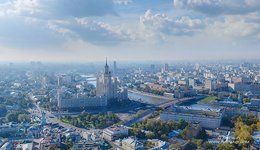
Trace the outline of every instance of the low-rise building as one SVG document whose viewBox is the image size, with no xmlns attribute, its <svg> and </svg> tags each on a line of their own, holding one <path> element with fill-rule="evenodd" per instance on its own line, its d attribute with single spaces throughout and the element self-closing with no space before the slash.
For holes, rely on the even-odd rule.
<svg viewBox="0 0 260 150">
<path fill-rule="evenodd" d="M 260 99 L 251 99 L 251 101 L 247 106 L 248 108 L 253 109 L 260 109 Z"/>
<path fill-rule="evenodd" d="M 16 147 L 16 150 L 33 150 L 33 143 L 26 143 L 22 144 L 18 144 Z"/>
<path fill-rule="evenodd" d="M 17 132 L 20 128 L 18 124 L 15 124 L 11 122 L 7 124 L 4 124 L 0 125 L 0 136 L 3 135 L 1 136 L 6 135 L 13 134 Z"/>
<path fill-rule="evenodd" d="M 151 148 L 149 149 L 151 150 L 157 150 L 168 149 L 170 145 L 168 142 L 162 141 L 158 139 L 148 139 L 147 141 L 151 143 L 153 143 L 151 144 L 155 146 Z"/>
<path fill-rule="evenodd" d="M 115 140 L 117 141 L 115 142 L 116 144 L 124 149 L 129 150 L 143 150 L 144 148 L 143 143 L 141 143 L 141 142 L 136 139 L 138 138 L 133 137 L 129 137 L 127 138 Z"/>
<path fill-rule="evenodd" d="M 7 142 L 3 145 L 2 146 L 0 149 L 3 150 L 12 150 L 13 146 L 12 143 L 8 142 Z"/>
<path fill-rule="evenodd" d="M 8 139 L 0 138 L 0 148 L 6 143 Z"/>
<path fill-rule="evenodd" d="M 92 141 L 82 140 L 83 141 L 74 142 L 73 145 L 73 149 L 78 150 L 98 150 L 99 148 L 99 144 L 95 143 L 97 142 Z"/>
<path fill-rule="evenodd" d="M 102 141 L 102 130 L 88 130 L 90 131 L 83 132 L 82 136 L 85 140 L 89 140 L 97 142 L 100 141 Z"/>
<path fill-rule="evenodd" d="M 39 149 L 42 150 L 49 150 L 50 148 L 54 148 L 54 149 L 58 147 L 60 147 L 61 143 L 60 138 L 56 139 L 54 139 L 51 137 L 48 137 L 41 139 L 39 145 Z"/>
<path fill-rule="evenodd" d="M 259 146 L 260 148 L 260 132 L 254 132 L 252 136 L 252 137 L 254 141 L 254 145 Z"/>
<path fill-rule="evenodd" d="M 123 136 L 127 136 L 128 134 L 128 128 L 127 128 L 123 126 L 111 126 L 113 127 L 109 127 L 103 130 L 103 138 L 110 141 L 115 140 Z"/>
<path fill-rule="evenodd" d="M 223 115 L 222 110 L 220 109 L 210 110 L 212 109 L 194 109 L 190 107 L 186 106 L 182 106 L 176 107 L 176 106 L 160 114 L 160 119 L 163 121 L 168 121 L 172 120 L 174 121 L 178 121 L 182 119 L 188 122 L 195 123 L 200 123 L 201 126 L 205 128 L 219 128 L 220 126 Z"/>
</svg>

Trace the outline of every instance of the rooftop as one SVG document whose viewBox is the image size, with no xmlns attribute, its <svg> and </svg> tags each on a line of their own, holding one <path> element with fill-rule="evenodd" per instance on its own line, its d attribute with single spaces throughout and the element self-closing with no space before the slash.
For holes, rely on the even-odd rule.
<svg viewBox="0 0 260 150">
<path fill-rule="evenodd" d="M 169 110 L 165 113 L 171 113 L 186 114 L 201 115 L 216 117 L 221 115 L 222 111 L 221 109 L 211 109 L 209 108 L 205 109 L 203 108 L 199 109 L 186 106 L 173 106 L 175 107 L 171 107 L 173 108 Z"/>
</svg>

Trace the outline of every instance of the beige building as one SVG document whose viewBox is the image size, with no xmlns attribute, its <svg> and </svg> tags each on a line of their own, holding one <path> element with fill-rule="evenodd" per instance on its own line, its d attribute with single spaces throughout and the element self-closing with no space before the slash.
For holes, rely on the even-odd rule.
<svg viewBox="0 0 260 150">
<path fill-rule="evenodd" d="M 102 135 L 104 139 L 111 141 L 115 140 L 123 136 L 127 136 L 128 134 L 128 128 L 127 128 L 123 126 L 111 126 L 113 127 L 109 127 L 103 130 L 103 134 Z"/>
<path fill-rule="evenodd" d="M 142 144 L 141 142 L 136 139 L 138 138 L 133 137 L 129 137 L 127 138 L 116 140 L 116 142 L 115 143 L 119 146 L 126 150 L 143 150 L 144 148 L 143 142 Z"/>
</svg>

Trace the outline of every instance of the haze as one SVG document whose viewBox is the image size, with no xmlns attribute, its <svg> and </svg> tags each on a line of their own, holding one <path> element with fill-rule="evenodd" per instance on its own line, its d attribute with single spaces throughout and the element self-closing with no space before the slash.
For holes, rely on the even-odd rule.
<svg viewBox="0 0 260 150">
<path fill-rule="evenodd" d="M 260 55 L 260 26 L 259 22 L 260 18 L 260 2 L 256 0 L 159 0 L 81 0 L 74 1 L 67 0 L 0 0 L 0 61 L 26 61 L 30 60 L 70 62 L 103 60 L 106 56 L 113 60 L 196 60 L 247 59 L 259 59 Z"/>
</svg>

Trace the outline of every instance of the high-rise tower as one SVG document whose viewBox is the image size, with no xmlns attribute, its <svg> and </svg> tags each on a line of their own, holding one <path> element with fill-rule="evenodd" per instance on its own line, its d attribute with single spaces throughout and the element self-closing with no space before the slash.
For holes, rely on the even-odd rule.
<svg viewBox="0 0 260 150">
<path fill-rule="evenodd" d="M 104 96 L 106 97 L 108 101 L 114 98 L 115 97 L 114 92 L 114 85 L 113 87 L 111 72 L 109 71 L 109 67 L 107 63 L 107 61 L 106 59 L 106 63 L 104 67 L 104 73 L 100 76 L 98 77 L 97 81 L 96 96 Z"/>
<path fill-rule="evenodd" d="M 113 63 L 113 71 L 115 75 L 117 72 L 117 62 L 115 60 Z"/>
</svg>

